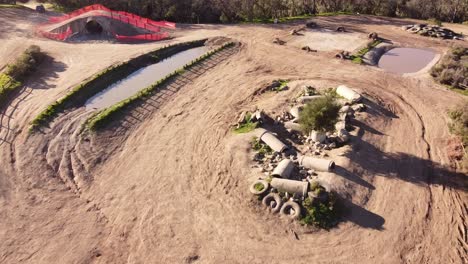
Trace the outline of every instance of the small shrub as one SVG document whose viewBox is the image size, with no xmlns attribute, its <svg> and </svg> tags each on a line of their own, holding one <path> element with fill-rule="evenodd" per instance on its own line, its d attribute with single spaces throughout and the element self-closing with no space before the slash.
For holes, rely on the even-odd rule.
<svg viewBox="0 0 468 264">
<path fill-rule="evenodd" d="M 302 203 L 303 208 L 304 206 L 305 213 L 301 221 L 304 225 L 313 225 L 320 228 L 328 229 L 333 227 L 337 223 L 338 219 L 338 212 L 336 204 L 337 201 L 335 195 L 332 193 L 328 193 L 328 200 L 324 202 L 317 201 L 310 197 L 306 198 Z M 318 190 L 322 190 L 323 187 L 319 186 L 321 187 L 315 188 Z"/>
<path fill-rule="evenodd" d="M 253 137 L 251 144 L 253 149 L 259 153 L 259 154 L 264 155 L 273 153 L 273 151 L 269 146 L 262 142 L 261 141 L 261 140 L 256 137 Z"/>
<path fill-rule="evenodd" d="M 254 186 L 254 188 L 255 190 L 260 191 L 264 190 L 265 186 L 261 183 L 256 183 Z"/>
<path fill-rule="evenodd" d="M 249 113 L 247 113 L 244 119 L 244 123 L 240 124 L 239 126 L 234 129 L 234 132 L 238 134 L 247 133 L 253 131 L 258 126 L 258 122 L 252 122 L 251 117 L 252 119 L 252 115 L 249 111 Z"/>
<path fill-rule="evenodd" d="M 455 47 L 445 56 L 440 60 L 440 62 L 431 69 L 431 74 L 436 80 L 442 84 L 447 85 L 451 88 L 463 94 L 468 95 L 467 85 L 468 83 L 468 48 L 462 47 Z"/>
<path fill-rule="evenodd" d="M 335 101 L 334 97 L 326 96 L 326 97 L 315 100 L 310 103 L 308 103 L 300 113 L 299 122 L 305 132 L 309 133 L 313 130 L 325 132 L 334 130 L 334 126 L 338 118 L 338 114 L 340 107 Z"/>
<path fill-rule="evenodd" d="M 463 105 L 449 112 L 448 114 L 451 120 L 449 124 L 449 129 L 451 133 L 457 136 L 460 140 L 463 147 L 462 151 L 464 151 L 463 156 L 463 158 L 461 162 L 460 167 L 463 171 L 468 171 L 468 154 L 466 150 L 468 147 L 468 102 Z"/>
</svg>

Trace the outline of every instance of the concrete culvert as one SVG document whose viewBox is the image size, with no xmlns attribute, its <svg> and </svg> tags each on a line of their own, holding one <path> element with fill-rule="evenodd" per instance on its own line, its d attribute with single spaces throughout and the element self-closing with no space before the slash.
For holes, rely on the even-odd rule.
<svg viewBox="0 0 468 264">
<path fill-rule="evenodd" d="M 270 209 L 272 213 L 277 213 L 281 210 L 283 202 L 282 201 L 281 197 L 276 193 L 270 193 L 263 198 L 262 203 L 262 204 L 266 206 Z"/>
<path fill-rule="evenodd" d="M 306 156 L 303 156 L 299 157 L 299 165 L 304 167 L 304 168 L 317 170 L 318 171 L 322 171 L 327 172 L 331 171 L 335 168 L 335 164 L 334 161 Z"/>
<path fill-rule="evenodd" d="M 97 21 L 90 19 L 92 20 L 87 21 L 86 25 L 85 26 L 86 31 L 91 34 L 99 34 L 103 32 L 103 28 Z"/>
<path fill-rule="evenodd" d="M 277 138 L 270 132 L 264 129 L 257 129 L 256 133 L 257 133 L 259 139 L 269 146 L 271 149 L 277 152 L 283 152 L 287 150 L 288 148 L 286 145 Z"/>
<path fill-rule="evenodd" d="M 256 181 L 252 183 L 249 189 L 252 194 L 257 195 L 262 195 L 268 192 L 269 188 L 269 184 L 267 181 L 263 180 L 256 180 Z"/>
<path fill-rule="evenodd" d="M 272 173 L 272 176 L 277 177 L 286 178 L 284 179 L 289 179 L 292 172 L 294 168 L 294 163 L 289 159 L 285 159 L 278 163 L 278 164 Z"/>
<path fill-rule="evenodd" d="M 299 204 L 295 202 L 291 201 L 287 201 L 289 202 L 284 203 L 282 207 L 281 206 L 280 214 L 292 219 L 299 219 L 301 215 L 301 208 Z"/>
<path fill-rule="evenodd" d="M 306 197 L 309 187 L 309 182 L 305 181 L 300 181 L 292 180 L 277 178 L 273 178 L 270 184 L 274 188 L 278 190 L 283 192 L 287 192 L 291 194 L 296 194 L 303 197 Z"/>
</svg>

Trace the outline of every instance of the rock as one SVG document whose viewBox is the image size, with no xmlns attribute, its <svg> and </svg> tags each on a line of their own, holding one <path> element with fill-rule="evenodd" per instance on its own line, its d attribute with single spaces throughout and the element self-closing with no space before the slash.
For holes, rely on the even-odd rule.
<svg viewBox="0 0 468 264">
<path fill-rule="evenodd" d="M 349 141 L 349 133 L 344 129 L 340 129 L 338 133 L 338 137 L 342 143 L 345 143 Z"/>
<path fill-rule="evenodd" d="M 331 149 L 333 149 L 337 147 L 336 143 L 334 142 L 331 143 L 327 146 Z"/>
<path fill-rule="evenodd" d="M 346 127 L 346 122 L 344 121 L 340 121 L 335 124 L 335 129 L 338 131 L 342 130 L 340 129 L 345 129 Z"/>
<path fill-rule="evenodd" d="M 340 108 L 339 112 L 342 113 L 347 113 L 351 111 L 352 110 L 350 106 L 346 105 L 344 105 L 344 106 Z"/>
<path fill-rule="evenodd" d="M 310 137 L 312 141 L 322 143 L 326 140 L 326 136 L 325 133 L 321 132 L 319 132 L 314 130 L 310 133 Z"/>
<path fill-rule="evenodd" d="M 239 124 L 245 123 L 245 118 L 247 114 L 246 110 L 245 112 L 244 110 L 240 115 L 237 122 Z"/>
<path fill-rule="evenodd" d="M 365 105 L 361 103 L 362 104 L 357 104 L 352 106 L 351 108 L 355 111 L 357 112 L 361 112 L 365 110 Z"/>
<path fill-rule="evenodd" d="M 258 110 L 254 112 L 251 118 L 252 122 L 257 122 L 255 121 L 262 122 L 264 121 L 264 114 L 262 110 Z"/>
</svg>

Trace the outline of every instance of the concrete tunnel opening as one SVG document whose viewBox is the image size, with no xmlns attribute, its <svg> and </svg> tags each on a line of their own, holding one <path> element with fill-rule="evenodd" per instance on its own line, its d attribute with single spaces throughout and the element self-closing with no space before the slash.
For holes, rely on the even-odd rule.
<svg viewBox="0 0 468 264">
<path fill-rule="evenodd" d="M 89 34 L 101 34 L 103 32 L 103 28 L 97 21 L 93 20 L 90 20 L 86 23 L 85 28 Z"/>
</svg>

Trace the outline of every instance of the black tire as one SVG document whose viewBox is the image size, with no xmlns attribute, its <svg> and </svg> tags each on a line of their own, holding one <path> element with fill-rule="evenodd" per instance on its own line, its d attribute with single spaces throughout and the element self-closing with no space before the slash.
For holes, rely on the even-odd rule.
<svg viewBox="0 0 468 264">
<path fill-rule="evenodd" d="M 301 215 L 301 208 L 299 204 L 295 202 L 291 201 L 287 201 L 289 202 L 284 203 L 282 207 L 281 206 L 280 214 L 285 216 L 291 219 L 299 219 Z"/>
<path fill-rule="evenodd" d="M 259 196 L 264 194 L 268 192 L 269 188 L 269 183 L 267 181 L 263 180 L 255 180 L 251 185 L 249 189 L 251 193 L 255 195 L 259 195 Z M 255 188 L 255 186 L 258 184 L 262 184 L 264 188 L 260 191 Z"/>
<path fill-rule="evenodd" d="M 277 213 L 281 210 L 283 202 L 282 201 L 281 197 L 276 193 L 270 193 L 263 198 L 262 203 L 270 209 L 272 213 Z"/>
</svg>

